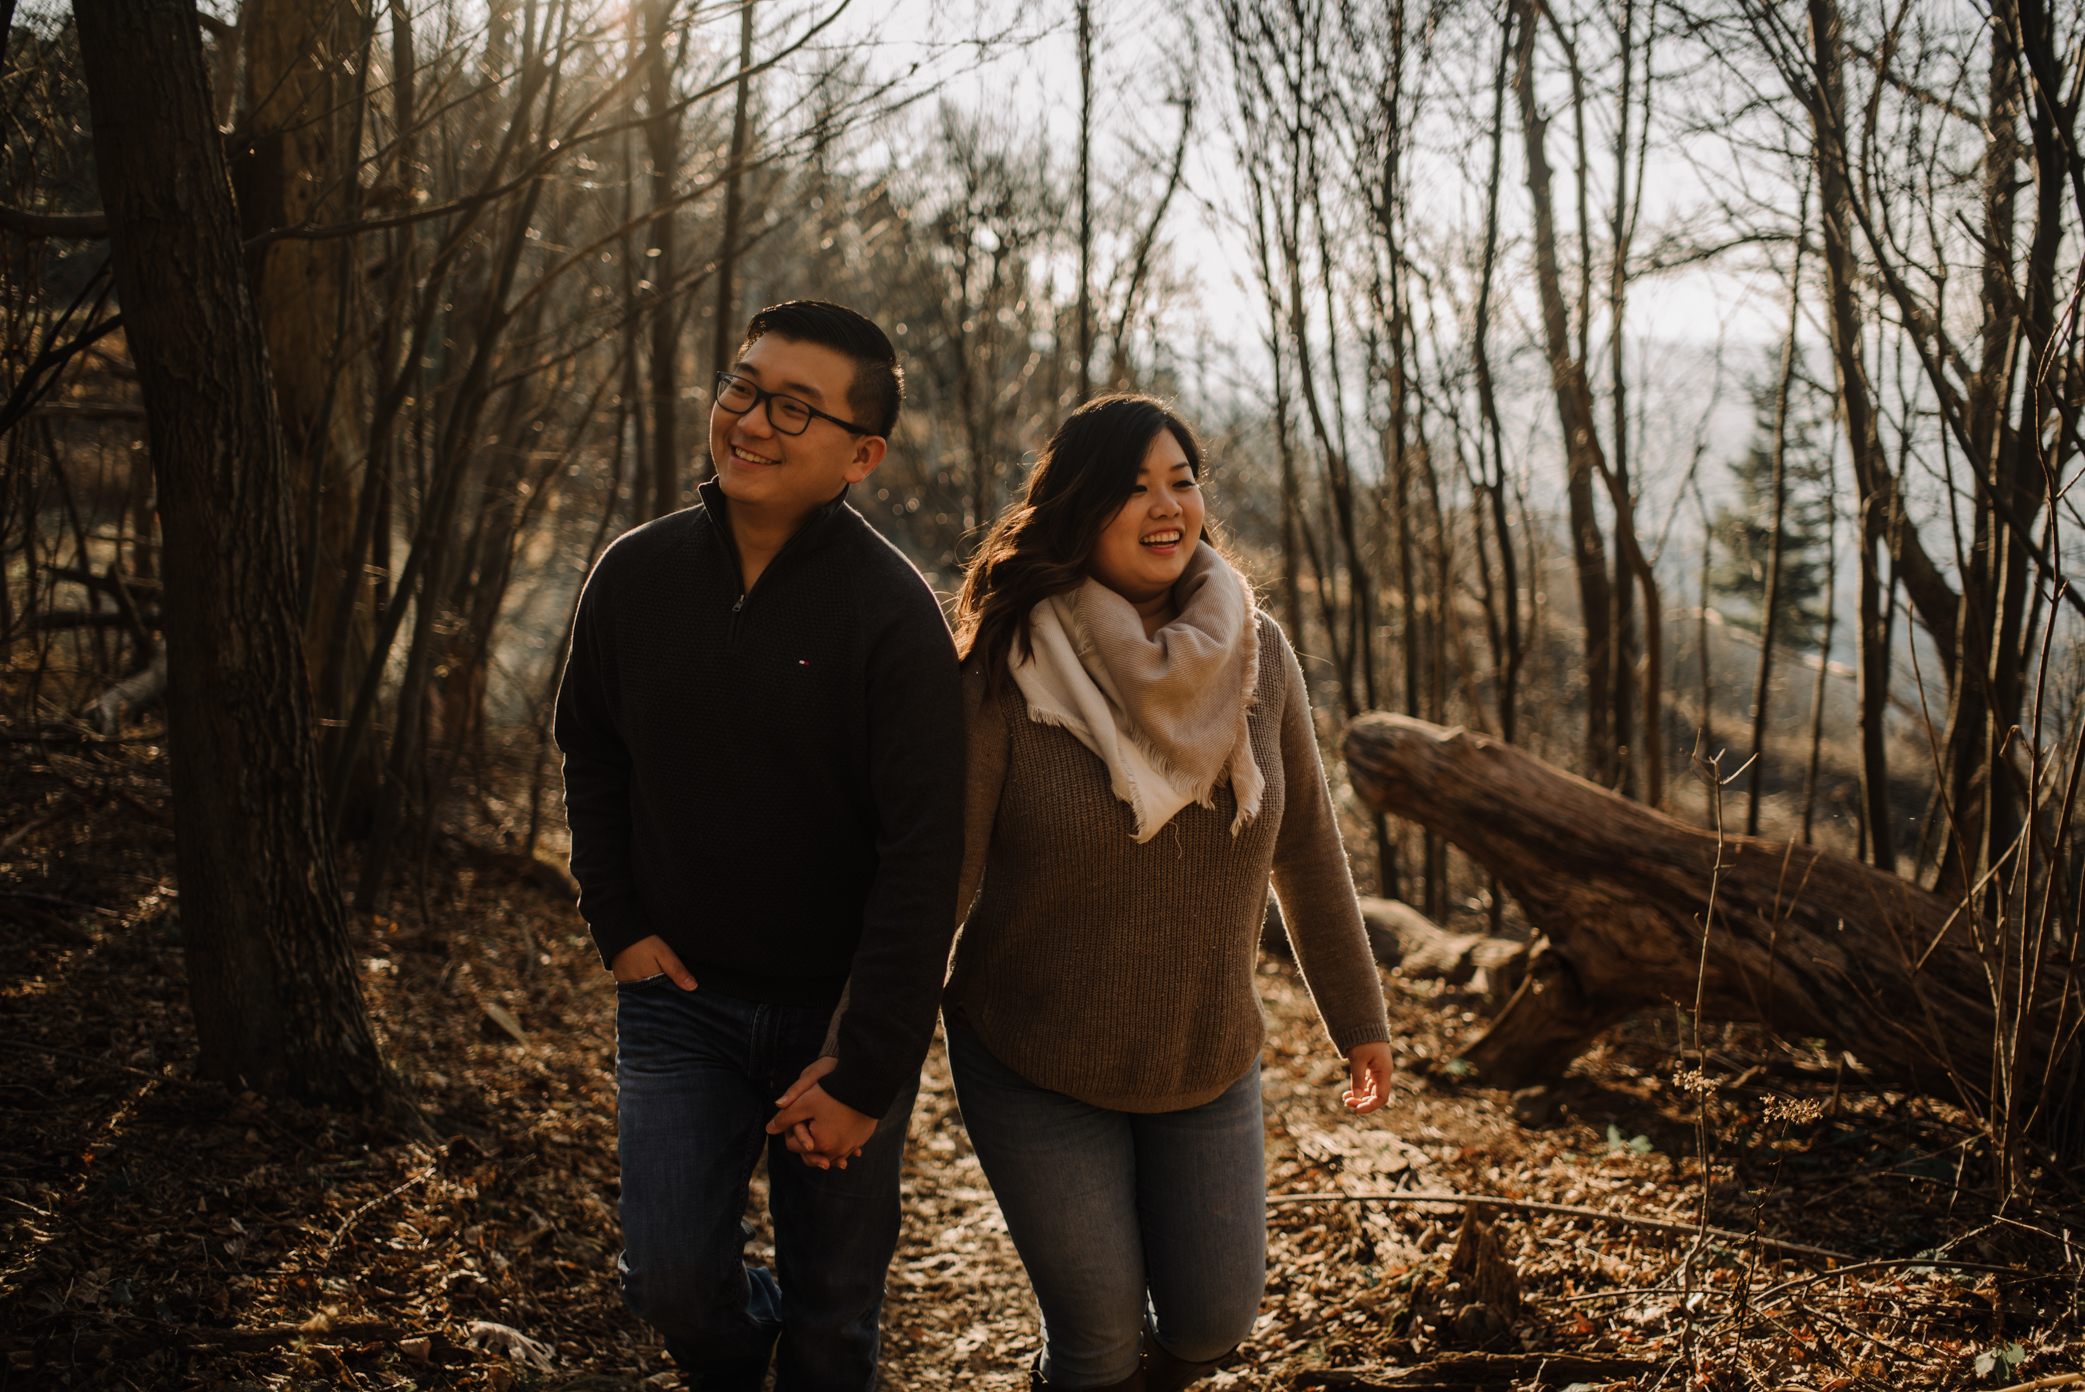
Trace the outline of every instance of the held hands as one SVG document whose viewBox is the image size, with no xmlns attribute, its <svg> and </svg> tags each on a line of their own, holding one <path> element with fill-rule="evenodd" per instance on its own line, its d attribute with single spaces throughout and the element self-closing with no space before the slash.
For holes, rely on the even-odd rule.
<svg viewBox="0 0 2085 1392">
<path fill-rule="evenodd" d="M 697 989 L 697 981 L 659 936 L 652 935 L 626 947 L 615 956 L 611 965 L 612 972 L 617 982 L 632 982 L 663 974 L 682 990 L 691 991 Z"/>
<path fill-rule="evenodd" d="M 859 1112 L 827 1094 L 817 1081 L 837 1066 L 837 1058 L 821 1057 L 809 1065 L 776 1103 L 781 1112 L 765 1127 L 769 1134 L 788 1134 L 786 1148 L 802 1156 L 806 1164 L 821 1169 L 846 1168 L 848 1158 L 858 1154 L 875 1129 L 878 1120 Z M 697 990 L 698 982 L 663 939 L 652 934 L 617 953 L 610 967 L 617 982 L 635 982 L 663 974 L 683 991 Z"/>
<path fill-rule="evenodd" d="M 787 1134 L 786 1148 L 802 1157 L 805 1164 L 819 1169 L 846 1168 L 849 1157 L 856 1156 L 877 1127 L 877 1120 L 826 1094 L 818 1080 L 837 1067 L 838 1059 L 828 1056 L 814 1060 L 776 1102 L 780 1113 L 765 1126 L 769 1135 Z"/>
<path fill-rule="evenodd" d="M 1349 1109 L 1357 1114 L 1366 1114 L 1381 1108 L 1388 1100 L 1394 1067 L 1390 1045 L 1384 1041 L 1356 1045 L 1348 1055 L 1351 1082 L 1350 1089 L 1342 1094 L 1342 1100 Z"/>
</svg>

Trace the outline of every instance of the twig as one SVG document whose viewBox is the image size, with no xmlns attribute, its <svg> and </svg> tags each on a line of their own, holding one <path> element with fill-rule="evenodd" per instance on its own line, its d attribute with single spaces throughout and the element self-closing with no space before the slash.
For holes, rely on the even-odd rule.
<svg viewBox="0 0 2085 1392">
<path fill-rule="evenodd" d="M 1678 1288 L 1667 1284 L 1651 1287 L 1628 1287 L 1605 1291 L 1583 1292 L 1563 1296 L 1523 1295 L 1524 1299 L 1531 1303 L 1549 1305 L 1567 1305 L 1609 1299 L 1651 1296 L 1678 1293 Z"/>
<path fill-rule="evenodd" d="M 153 807 L 127 791 L 120 788 L 112 787 L 105 790 L 105 795 L 125 804 L 141 817 L 157 826 L 171 827 L 168 813 L 163 809 Z M 162 890 L 162 894 L 172 894 L 176 891 Z"/>
<path fill-rule="evenodd" d="M 1922 1266 L 2015 1275 L 2022 1275 L 2020 1268 L 1929 1257 L 1900 1258 L 1862 1262 L 1823 1273 L 1791 1280 L 1768 1288 L 1758 1294 L 1758 1299 L 1765 1300 L 1805 1286 L 1874 1270 Z"/>
<path fill-rule="evenodd" d="M 2057 1234 L 2002 1214 L 1994 1214 L 1992 1227 L 2002 1223 L 2036 1235 L 2060 1246 L 2068 1246 L 2066 1239 Z"/>
<path fill-rule="evenodd" d="M 71 214 L 49 214 L 0 204 L 0 228 L 27 237 L 90 240 L 105 238 L 107 234 L 107 219 L 103 213 Z"/>
<path fill-rule="evenodd" d="M 1727 1291 L 1705 1288 L 1697 1294 L 1727 1300 L 1748 1294 L 1753 1301 L 1762 1302 L 1801 1287 L 1876 1270 L 1912 1267 L 1943 1268 L 2020 1276 L 2020 1268 L 1922 1257 L 1864 1262 L 1752 1291 Z M 1549 1305 L 1566 1305 L 1600 1300 L 1675 1294 L 1681 1293 L 1677 1286 L 1663 1284 L 1652 1287 L 1629 1287 L 1559 1296 L 1531 1295 L 1525 1297 L 1534 1303 Z"/>
<path fill-rule="evenodd" d="M 221 1081 L 187 1078 L 169 1073 L 155 1072 L 112 1060 L 40 1043 L 0 1038 L 0 1046 L 43 1053 L 110 1070 L 126 1072 L 154 1081 L 179 1087 L 229 1096 L 230 1092 Z M 263 1112 L 255 1112 L 253 1118 L 283 1139 L 301 1145 L 297 1137 Z"/>
<path fill-rule="evenodd" d="M 155 1072 L 105 1058 L 29 1041 L 0 1038 L 0 1046 L 43 1053 L 109 1069 L 132 1073 L 155 1081 L 204 1090 L 222 1091 L 221 1083 L 186 1078 L 171 1074 Z"/>
<path fill-rule="evenodd" d="M 1697 1093 L 1694 1118 L 1700 1179 L 1697 1225 L 1702 1231 L 1682 1257 L 1679 1270 L 1682 1298 L 1681 1355 L 1692 1375 L 1700 1372 L 1696 1334 L 1695 1263 L 1707 1241 L 1706 1219 L 1712 1199 L 1713 1177 L 1709 1124 L 1713 1087 L 1707 1084 Z M 1726 845 L 1721 794 L 1726 782 L 1720 775 L 1720 752 L 1707 761 L 1717 846 L 1701 928 L 1702 935 L 1692 1025 L 1696 1059 L 1696 1079 L 1705 1083 L 1708 1060 L 1702 1032 L 1708 957 Z M 1766 675 L 1770 662 L 1770 619 L 1762 630 L 1760 717 L 1754 733 L 1763 736 L 1767 686 Z M 1753 1244 L 1744 1280 L 1748 1290 L 1760 1250 L 1771 1242 L 1759 1235 L 1756 1211 L 1753 1231 L 1740 1240 Z M 1746 767 L 1759 759 L 1760 750 L 1756 742 Z M 1789 341 L 1791 366 L 1795 340 L 1792 322 Z M 1756 817 L 1758 784 L 1755 778 L 1752 805 Z M 1782 397 L 1785 406 L 1787 381 L 1784 375 Z M 1735 782 L 1743 767 L 1727 781 Z"/>
<path fill-rule="evenodd" d="M 76 792 L 60 799 L 48 812 L 25 823 L 0 839 L 0 857 L 4 855 L 29 836 L 64 817 L 85 800 Z"/>
<path fill-rule="evenodd" d="M 47 903 L 90 913 L 105 917 L 120 918 L 120 914 L 115 910 L 85 903 L 60 896 L 36 891 L 5 889 L 0 889 L 0 898 L 9 898 L 41 903 Z"/>
<path fill-rule="evenodd" d="M 2043 1389 L 2073 1384 L 2085 1381 L 2085 1373 L 2072 1373 L 2052 1375 L 1998 1389 L 1997 1392 L 2034 1392 L 2038 1389 Z"/>
<path fill-rule="evenodd" d="M 1783 1251 L 1806 1254 L 1846 1262 L 1857 1261 L 1851 1254 L 1703 1225 L 1602 1210 L 1584 1206 L 1513 1199 L 1500 1196 L 1441 1191 L 1414 1191 L 1370 1194 L 1314 1193 L 1269 1196 L 1268 1207 L 1311 1202 L 1451 1203 L 1461 1205 L 1475 1203 L 1534 1212 L 1551 1213 L 1691 1235 L 1719 1237 L 1738 1242 L 1756 1241 Z"/>
<path fill-rule="evenodd" d="M 1865 1339 L 1907 1360 L 1913 1357 L 1907 1350 L 1872 1329 L 1858 1329 L 1823 1309 L 1811 1304 L 1805 1307 L 1804 1313 L 1810 1318 L 1823 1321 L 1858 1339 Z"/>
<path fill-rule="evenodd" d="M 28 733 L 0 731 L 0 744 L 101 745 L 166 744 L 165 733 L 131 736 L 104 736 L 97 733 L 61 729 Z M 121 616 L 107 615 L 112 620 L 118 620 Z"/>
<path fill-rule="evenodd" d="M 327 1260 L 352 1226 L 370 1211 L 396 1197 L 435 1173 L 446 1154 L 447 1146 L 438 1149 L 436 1161 L 383 1195 L 369 1201 L 358 1208 L 345 1220 L 327 1244 L 321 1255 L 321 1262 Z"/>
<path fill-rule="evenodd" d="M 170 1344 L 199 1348 L 263 1349 L 277 1344 L 316 1341 L 338 1342 L 397 1339 L 406 1331 L 398 1325 L 382 1321 L 328 1321 L 324 1324 L 286 1324 L 248 1329 L 171 1325 L 150 1320 L 133 1333 L 112 1330 L 79 1338 L 76 1351 L 92 1357 L 102 1351 L 138 1348 L 140 1352 Z"/>
<path fill-rule="evenodd" d="M 56 383 L 58 370 L 73 356 L 85 350 L 96 341 L 123 325 L 123 316 L 119 313 L 88 329 L 66 345 L 46 351 L 22 373 L 13 392 L 0 407 L 0 433 L 12 426 Z"/>
</svg>

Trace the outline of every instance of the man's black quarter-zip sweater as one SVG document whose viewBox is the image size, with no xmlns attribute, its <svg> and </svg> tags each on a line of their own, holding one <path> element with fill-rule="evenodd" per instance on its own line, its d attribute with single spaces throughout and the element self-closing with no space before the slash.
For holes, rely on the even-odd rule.
<svg viewBox="0 0 2085 1392">
<path fill-rule="evenodd" d="M 957 661 L 937 600 L 913 566 L 840 497 L 811 516 L 745 593 L 722 491 L 713 480 L 700 488 L 701 504 L 633 529 L 605 552 L 583 589 L 555 715 L 580 905 L 605 963 L 631 944 L 657 933 L 706 989 L 759 1001 L 832 1006 L 852 976 L 837 1068 L 822 1081 L 827 1093 L 861 1112 L 880 1117 L 919 1067 L 931 1035 L 951 940 L 961 854 L 964 755 Z"/>
</svg>

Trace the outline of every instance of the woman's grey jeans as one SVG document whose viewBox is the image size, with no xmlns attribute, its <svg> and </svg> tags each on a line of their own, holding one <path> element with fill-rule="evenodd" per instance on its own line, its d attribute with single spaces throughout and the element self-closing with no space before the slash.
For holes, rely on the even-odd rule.
<svg viewBox="0 0 2085 1392">
<path fill-rule="evenodd" d="M 1044 1323 L 1043 1375 L 1054 1388 L 1110 1387 L 1135 1371 L 1146 1328 L 1165 1349 L 1190 1362 L 1217 1358 L 1242 1340 L 1256 1320 L 1266 1278 L 1264 1135 L 1258 1061 L 1219 1097 L 1199 1107 L 1160 1113 L 1115 1112 L 1036 1086 L 1002 1063 L 969 1031 L 951 1026 L 946 1033 L 953 1077 L 965 1125 L 1031 1280 Z"/>
</svg>

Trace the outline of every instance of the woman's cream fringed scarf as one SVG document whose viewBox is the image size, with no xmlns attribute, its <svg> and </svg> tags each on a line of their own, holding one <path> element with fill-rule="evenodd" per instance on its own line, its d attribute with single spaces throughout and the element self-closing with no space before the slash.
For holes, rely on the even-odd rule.
<svg viewBox="0 0 2085 1392">
<path fill-rule="evenodd" d="M 1238 809 L 1230 830 L 1235 835 L 1259 813 L 1265 781 L 1250 747 L 1247 719 L 1257 685 L 1259 655 L 1254 601 L 1244 580 L 1207 543 L 1199 543 L 1173 593 L 1178 615 L 1150 638 L 1131 603 L 1090 577 L 1079 589 L 1042 601 L 1031 611 L 1031 659 L 1012 654 L 1012 671 L 1033 720 L 1066 729 L 1104 761 L 1113 791 L 1135 814 L 1134 840 L 1146 843 L 1189 802 L 1212 808 L 1214 787 L 1229 779 Z"/>
</svg>

